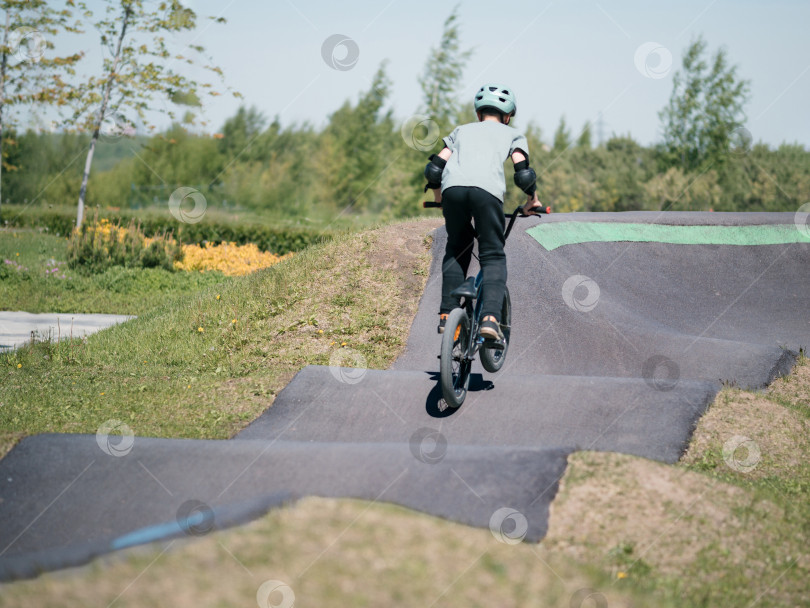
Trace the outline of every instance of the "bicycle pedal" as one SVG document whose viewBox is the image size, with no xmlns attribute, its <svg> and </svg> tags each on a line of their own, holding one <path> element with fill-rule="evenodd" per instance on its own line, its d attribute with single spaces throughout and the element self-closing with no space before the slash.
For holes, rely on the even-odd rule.
<svg viewBox="0 0 810 608">
<path fill-rule="evenodd" d="M 505 350 L 506 346 L 504 342 L 499 340 L 485 339 L 483 345 L 485 348 L 489 348 L 495 350 Z"/>
</svg>

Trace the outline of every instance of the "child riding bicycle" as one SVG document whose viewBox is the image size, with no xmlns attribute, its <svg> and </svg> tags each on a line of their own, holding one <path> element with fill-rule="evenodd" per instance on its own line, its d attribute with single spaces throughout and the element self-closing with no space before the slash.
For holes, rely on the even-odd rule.
<svg viewBox="0 0 810 608">
<path fill-rule="evenodd" d="M 516 112 L 515 96 L 510 88 L 487 83 L 475 94 L 474 105 L 479 122 L 456 127 L 451 134 L 443 139 L 445 146 L 438 155 L 432 155 L 425 169 L 426 184 L 425 191 L 432 189 L 436 203 L 441 203 L 447 232 L 447 244 L 442 267 L 442 298 L 440 306 L 438 332 L 443 333 L 448 313 L 461 303 L 451 292 L 464 282 L 471 259 L 474 240 L 478 238 L 483 290 L 481 335 L 485 340 L 504 343 L 504 336 L 499 324 L 507 277 L 507 270 L 504 249 L 504 224 L 503 199 L 506 188 L 503 165 L 506 158 L 511 157 L 515 170 L 514 182 L 528 197 L 522 211 L 528 215 L 541 206 L 536 194 L 536 173 L 529 165 L 528 143 L 525 137 L 508 124 Z"/>
</svg>

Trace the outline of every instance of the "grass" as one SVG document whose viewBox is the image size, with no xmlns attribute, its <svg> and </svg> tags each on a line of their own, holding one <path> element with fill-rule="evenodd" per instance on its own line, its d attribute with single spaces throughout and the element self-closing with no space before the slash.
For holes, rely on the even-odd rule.
<svg viewBox="0 0 810 608">
<path fill-rule="evenodd" d="M 131 321 L 81 340 L 35 344 L 0 356 L 0 437 L 6 449 L 22 435 L 46 432 L 94 433 L 108 419 L 124 420 L 139 436 L 227 439 L 270 405 L 275 395 L 299 369 L 309 364 L 327 364 L 338 349 L 354 350 L 373 368 L 386 368 L 403 347 L 425 278 L 430 256 L 423 237 L 429 222 L 416 222 L 409 229 L 396 225 L 358 236 L 343 235 L 334 242 L 313 247 L 269 269 L 209 286 L 191 295 L 175 295 Z M 356 297 L 337 308 L 331 302 L 350 293 Z M 418 246 L 405 248 L 405 234 Z"/>
<path fill-rule="evenodd" d="M 68 313 L 108 313 L 138 315 L 165 303 L 167 297 L 191 295 L 207 287 L 226 282 L 226 277 L 218 272 L 197 273 L 172 272 L 156 268 L 142 269 L 115 267 L 96 275 L 84 275 L 67 267 L 67 242 L 65 238 L 29 230 L 0 229 L 0 301 L 4 310 L 21 310 L 34 313 L 45 312 Z M 5 259 L 14 263 L 6 265 Z"/>
<path fill-rule="evenodd" d="M 642 594 L 620 587 L 610 588 L 610 577 L 538 546 L 524 544 L 512 546 L 497 542 L 489 532 L 421 515 L 397 506 L 359 501 L 307 498 L 291 507 L 276 509 L 251 524 L 223 532 L 215 532 L 192 542 L 180 541 L 125 551 L 98 560 L 88 566 L 0 587 L 0 606 L 44 605 L 75 606 L 156 606 L 169 604 L 178 608 L 208 606 L 256 606 L 257 591 L 265 580 L 278 580 L 288 585 L 295 593 L 295 606 L 358 606 L 527 607 L 601 606 L 591 600 L 575 603 L 592 589 L 605 589 L 599 592 L 612 608 L 649 606 Z M 674 602 L 660 602 L 657 608 L 669 608 L 679 605 Z M 280 594 L 264 605 L 280 605 Z"/>
<path fill-rule="evenodd" d="M 676 467 L 619 454 L 579 453 L 572 455 L 559 493 L 552 505 L 549 535 L 543 543 L 556 551 L 624 576 L 622 583 L 657 599 L 679 599 L 683 606 L 810 606 L 807 582 L 810 577 L 810 554 L 806 541 L 810 527 L 810 435 L 810 362 L 803 355 L 791 375 L 776 380 L 764 394 L 726 387 L 699 422 L 687 452 Z"/>
<path fill-rule="evenodd" d="M 549 534 L 541 544 L 499 544 L 488 531 L 466 527 L 389 505 L 353 500 L 310 498 L 271 512 L 248 525 L 190 540 L 144 546 L 107 556 L 87 566 L 1 587 L 0 605 L 110 606 L 148 605 L 205 606 L 252 605 L 263 580 L 285 581 L 295 592 L 296 605 L 423 606 L 809 606 L 810 554 L 806 542 L 810 528 L 810 362 L 802 356 L 793 372 L 761 393 L 725 388 L 701 420 L 681 462 L 673 466 L 621 454 L 582 452 L 573 454 L 551 510 Z M 227 438 L 271 403 L 274 395 L 303 364 L 326 363 L 337 348 L 360 352 L 372 367 L 387 367 L 402 347 L 426 274 L 428 258 L 423 242 L 429 223 L 408 223 L 338 240 L 309 250 L 273 268 L 173 300 L 127 324 L 68 345 L 38 344 L 0 361 L 0 426 L 7 434 L 7 446 L 15 437 L 45 430 L 94 432 L 109 417 L 124 420 L 140 435 Z M 748 452 L 723 450 L 733 437 L 747 437 L 761 452 L 753 467 L 746 467 Z M 403 242 L 420 245 L 410 257 Z"/>
</svg>

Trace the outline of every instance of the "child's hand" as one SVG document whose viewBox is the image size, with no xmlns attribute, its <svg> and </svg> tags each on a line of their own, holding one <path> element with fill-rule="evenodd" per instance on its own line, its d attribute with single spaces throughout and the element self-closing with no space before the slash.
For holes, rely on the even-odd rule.
<svg viewBox="0 0 810 608">
<path fill-rule="evenodd" d="M 529 197 L 527 201 L 522 208 L 523 213 L 527 215 L 535 215 L 534 209 L 542 209 L 543 206 L 538 199 L 536 191 L 532 196 Z"/>
</svg>

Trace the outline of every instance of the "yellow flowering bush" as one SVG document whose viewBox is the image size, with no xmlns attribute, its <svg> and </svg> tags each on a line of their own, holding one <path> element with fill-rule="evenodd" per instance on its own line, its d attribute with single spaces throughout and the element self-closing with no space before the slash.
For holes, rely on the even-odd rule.
<svg viewBox="0 0 810 608">
<path fill-rule="evenodd" d="M 242 275 L 271 266 L 293 255 L 292 253 L 281 256 L 268 252 L 263 252 L 254 244 L 238 245 L 234 242 L 217 244 L 207 243 L 203 245 L 182 245 L 183 258 L 173 263 L 176 269 L 187 271 L 198 271 L 217 270 L 228 276 Z"/>
<path fill-rule="evenodd" d="M 112 266 L 139 267 L 161 267 L 169 270 L 173 268 L 173 263 L 183 255 L 180 247 L 173 238 L 166 234 L 147 238 L 136 223 L 132 219 L 126 227 L 112 223 L 105 218 L 100 220 L 96 217 L 93 222 L 73 230 L 68 243 L 68 265 L 72 268 L 82 268 L 91 272 L 102 272 Z"/>
<path fill-rule="evenodd" d="M 220 244 L 206 243 L 202 245 L 182 245 L 169 235 L 165 234 L 153 237 L 146 237 L 137 224 L 132 221 L 125 227 L 107 219 L 93 221 L 72 232 L 69 243 L 68 262 L 71 268 L 81 267 L 92 272 L 102 272 L 108 267 L 117 265 L 129 267 L 161 267 L 168 270 L 201 271 L 217 270 L 228 276 L 242 275 L 271 266 L 292 255 L 292 252 L 282 256 L 261 250 L 254 244 L 238 245 L 234 242 L 224 242 Z"/>
</svg>

